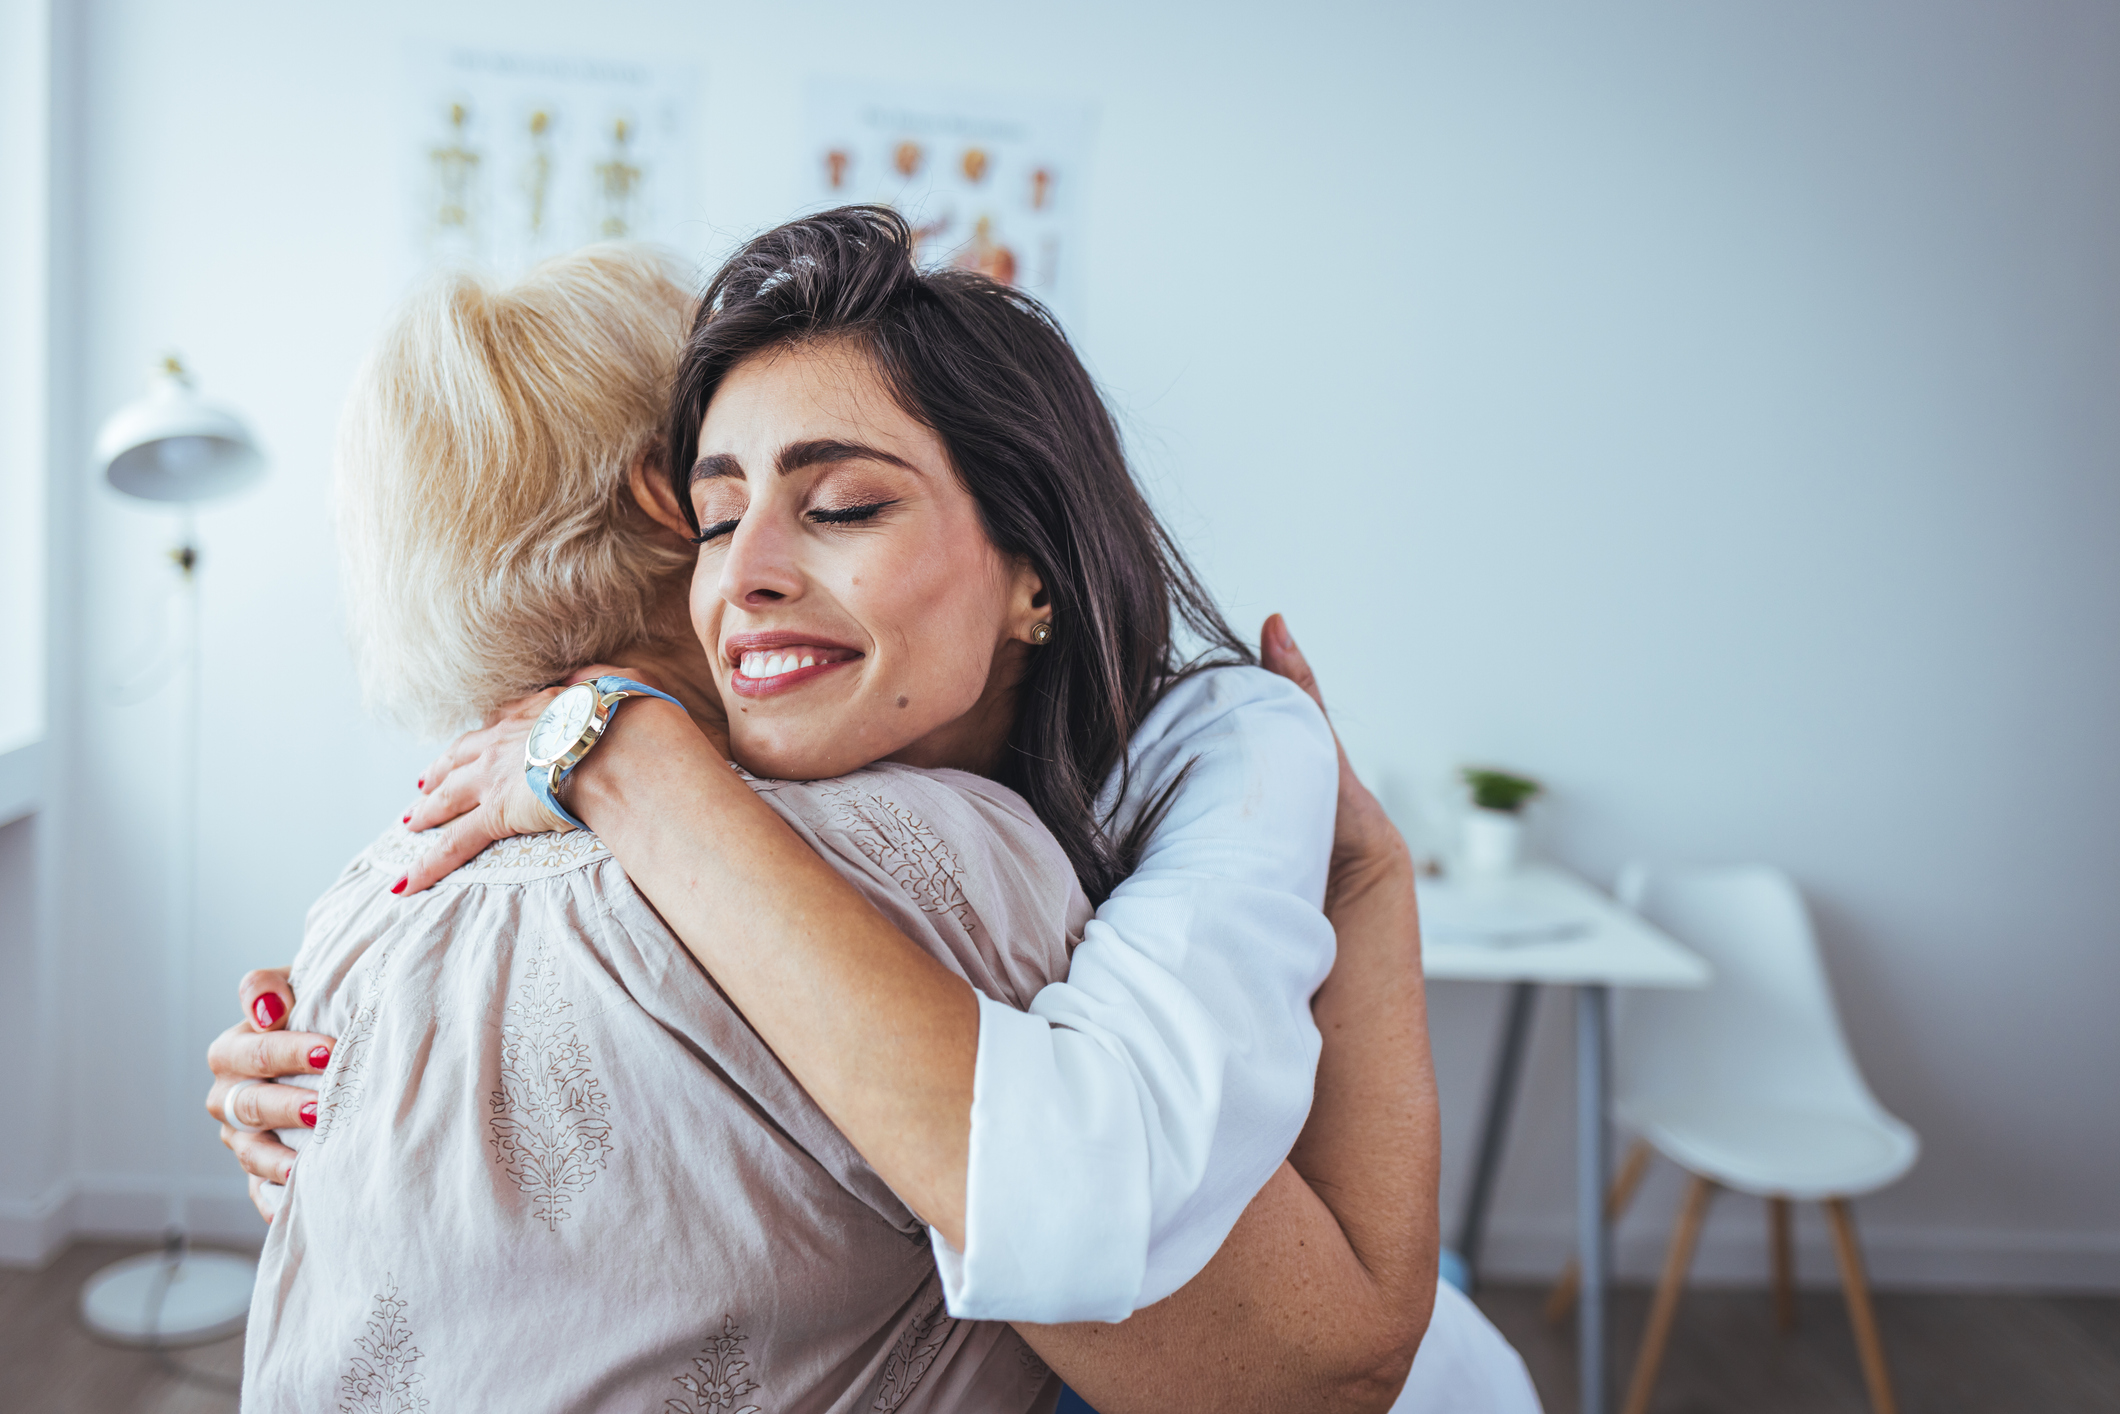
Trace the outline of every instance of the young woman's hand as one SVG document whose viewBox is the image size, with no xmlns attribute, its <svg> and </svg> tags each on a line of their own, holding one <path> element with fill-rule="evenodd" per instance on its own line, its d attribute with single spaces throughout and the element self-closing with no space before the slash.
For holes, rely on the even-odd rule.
<svg viewBox="0 0 2120 1414">
<path fill-rule="evenodd" d="M 1394 1404 L 1426 1330 L 1435 1291 L 1437 1122 L 1426 1031 L 1411 858 L 1395 828 L 1341 752 L 1338 812 L 1326 907 L 1339 945 L 1333 970 L 1313 1002 L 1323 1042 L 1313 1108 L 1294 1152 L 1256 1197 L 1208 1266 L 1179 1292 L 1117 1324 L 1017 1325 L 1032 1346 L 1096 1407 L 1123 1414 L 1300 1409 L 1326 1414 L 1378 1414 Z M 1262 663 L 1324 704 L 1314 676 L 1278 614 L 1262 630 Z"/>
<path fill-rule="evenodd" d="M 428 848 L 391 892 L 403 894 L 418 893 L 465 864 L 498 839 L 568 828 L 530 791 L 525 772 L 525 743 L 538 717 L 562 689 L 552 688 L 509 702 L 480 728 L 462 735 L 429 766 L 416 785 L 421 795 L 403 822 L 415 832 L 431 832 Z"/>
<path fill-rule="evenodd" d="M 1402 836 L 1381 805 L 1354 773 L 1343 746 L 1339 748 L 1338 804 L 1327 888 L 1327 913 L 1353 891 L 1371 887 L 1384 877 L 1411 871 L 1411 858 Z M 1325 704 L 1313 671 L 1293 639 L 1281 614 L 1268 617 L 1261 633 L 1261 666 L 1296 683 L 1324 710 Z"/>
<path fill-rule="evenodd" d="M 565 689 L 555 686 L 505 704 L 483 726 L 458 738 L 427 770 L 416 785 L 422 795 L 404 821 L 415 832 L 434 831 L 431 846 L 391 891 L 407 895 L 425 890 L 501 838 L 569 828 L 532 794 L 525 773 L 525 746 L 532 727 L 552 699 Z M 660 689 L 655 677 L 641 670 L 594 663 L 571 674 L 569 684 L 604 676 L 628 677 Z M 715 719 L 692 718 L 692 723 L 726 755 L 725 730 Z M 621 724 L 652 703 L 645 698 L 616 719 Z M 616 724 L 601 751 L 610 751 L 609 740 L 622 734 Z"/>
<path fill-rule="evenodd" d="M 315 1125 L 317 1092 L 306 1087 L 262 1084 L 243 1087 L 230 1107 L 228 1095 L 243 1080 L 274 1080 L 281 1076 L 319 1074 L 327 1067 L 336 1039 L 322 1034 L 289 1032 L 283 1028 L 294 1003 L 286 968 L 251 971 L 243 978 L 238 990 L 244 1019 L 217 1037 L 208 1049 L 208 1064 L 215 1078 L 205 1108 L 221 1125 L 221 1139 L 250 1177 L 251 1198 L 268 1224 L 274 1215 L 258 1198 L 262 1183 L 285 1183 L 295 1162 L 295 1151 L 280 1142 L 272 1131 Z M 233 1127 L 231 1120 L 262 1132 L 249 1132 Z"/>
</svg>

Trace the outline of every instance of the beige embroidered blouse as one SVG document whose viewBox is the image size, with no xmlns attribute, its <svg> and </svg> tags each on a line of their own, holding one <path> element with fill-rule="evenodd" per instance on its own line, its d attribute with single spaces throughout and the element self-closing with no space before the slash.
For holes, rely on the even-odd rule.
<svg viewBox="0 0 2120 1414">
<path fill-rule="evenodd" d="M 1059 1383 L 1009 1326 L 949 1318 L 924 1227 L 838 1133 L 664 925 L 592 833 L 563 833 L 504 840 L 430 892 L 401 901 L 385 892 L 421 844 L 395 827 L 357 859 L 312 910 L 294 972 L 295 1028 L 337 1035 L 315 1130 L 287 1135 L 302 1152 L 265 1246 L 248 1329 L 243 1394 L 245 1411 L 637 1410 L 663 1414 L 795 1414 L 799 1411 L 1049 1411 Z M 764 799 L 892 920 L 984 993 L 1020 1009 L 1046 981 L 1062 977 L 1091 910 L 1057 844 L 1014 793 L 965 773 L 880 765 L 828 783 L 751 782 Z"/>
</svg>

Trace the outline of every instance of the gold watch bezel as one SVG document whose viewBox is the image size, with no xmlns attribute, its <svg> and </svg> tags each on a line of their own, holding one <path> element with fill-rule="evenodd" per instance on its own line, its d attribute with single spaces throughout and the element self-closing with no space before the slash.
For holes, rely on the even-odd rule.
<svg viewBox="0 0 2120 1414">
<path fill-rule="evenodd" d="M 552 773 L 553 782 L 577 765 L 597 742 L 608 725 L 613 705 L 630 694 L 622 690 L 606 694 L 591 680 L 571 685 L 549 703 L 539 719 L 552 712 L 562 698 L 578 689 L 585 689 L 591 696 L 590 712 L 581 729 L 559 754 L 542 758 L 530 755 L 526 741 L 526 766 L 531 769 L 547 769 Z"/>
</svg>

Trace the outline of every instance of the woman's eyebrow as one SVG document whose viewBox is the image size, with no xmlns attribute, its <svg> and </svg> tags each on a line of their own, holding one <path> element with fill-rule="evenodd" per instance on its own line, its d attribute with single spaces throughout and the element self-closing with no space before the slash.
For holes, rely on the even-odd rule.
<svg viewBox="0 0 2120 1414">
<path fill-rule="evenodd" d="M 735 456 L 727 454 L 713 454 L 700 457 L 693 466 L 688 484 L 695 484 L 703 480 L 723 478 L 742 480 L 745 476 L 740 462 Z"/>
<path fill-rule="evenodd" d="M 784 476 L 804 467 L 857 460 L 871 460 L 894 465 L 918 474 L 920 469 L 899 456 L 869 445 L 834 439 L 796 441 L 783 447 L 777 458 L 777 470 Z"/>
</svg>

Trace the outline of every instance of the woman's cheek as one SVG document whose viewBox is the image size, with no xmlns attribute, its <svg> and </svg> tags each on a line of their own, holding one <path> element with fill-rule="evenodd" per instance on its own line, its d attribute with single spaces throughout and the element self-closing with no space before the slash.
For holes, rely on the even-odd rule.
<svg viewBox="0 0 2120 1414">
<path fill-rule="evenodd" d="M 691 622 L 698 640 L 712 662 L 718 663 L 719 624 L 722 601 L 718 591 L 719 576 L 703 553 L 695 565 L 688 602 Z"/>
</svg>

